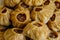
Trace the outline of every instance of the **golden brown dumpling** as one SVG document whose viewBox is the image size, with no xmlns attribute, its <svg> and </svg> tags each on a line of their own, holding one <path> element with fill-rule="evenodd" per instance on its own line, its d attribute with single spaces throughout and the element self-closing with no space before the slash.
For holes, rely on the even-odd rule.
<svg viewBox="0 0 60 40">
<path fill-rule="evenodd" d="M 9 7 L 13 7 L 17 5 L 20 1 L 21 0 L 4 0 L 5 5 Z"/>
<path fill-rule="evenodd" d="M 50 5 L 46 5 L 39 7 L 35 7 L 31 13 L 31 18 L 34 20 L 38 20 L 44 23 L 47 23 L 52 16 L 55 9 L 55 6 L 53 2 L 51 0 L 49 4 Z"/>
<path fill-rule="evenodd" d="M 10 20 L 10 14 L 12 10 L 5 7 L 4 8 L 0 10 L 0 25 L 6 26 L 10 25 L 9 18 Z"/>
<path fill-rule="evenodd" d="M 26 5 L 33 6 L 39 6 L 43 4 L 46 0 L 23 0 L 23 1 Z"/>
<path fill-rule="evenodd" d="M 28 9 L 23 8 L 19 9 L 20 8 L 17 9 L 11 13 L 11 20 L 14 27 L 21 27 L 25 25 L 31 21 L 30 18 L 30 13 Z M 22 10 L 21 11 L 21 9 L 22 9 Z"/>
<path fill-rule="evenodd" d="M 4 34 L 4 39 L 7 40 L 26 40 L 24 35 L 22 34 L 23 30 L 18 28 L 14 28 L 10 29 L 7 29 Z"/>
<path fill-rule="evenodd" d="M 34 40 L 46 40 L 47 35 L 49 30 L 47 26 L 45 24 L 35 21 L 33 22 L 28 24 L 24 29 L 23 34 L 33 39 Z"/>
</svg>

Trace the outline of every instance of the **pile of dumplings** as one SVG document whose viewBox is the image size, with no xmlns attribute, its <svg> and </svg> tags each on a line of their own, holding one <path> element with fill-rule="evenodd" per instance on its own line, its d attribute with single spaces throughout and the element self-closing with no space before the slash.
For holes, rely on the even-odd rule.
<svg viewBox="0 0 60 40">
<path fill-rule="evenodd" d="M 60 40 L 60 0 L 0 0 L 0 40 Z"/>
</svg>

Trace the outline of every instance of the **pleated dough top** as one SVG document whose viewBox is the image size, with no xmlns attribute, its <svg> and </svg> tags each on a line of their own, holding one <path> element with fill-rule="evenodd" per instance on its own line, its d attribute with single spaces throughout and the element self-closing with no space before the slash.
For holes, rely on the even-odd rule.
<svg viewBox="0 0 60 40">
<path fill-rule="evenodd" d="M 47 5 L 46 5 L 39 7 L 35 7 L 31 14 L 32 16 L 36 14 L 37 14 L 37 18 L 36 21 L 37 19 L 44 23 L 47 23 L 49 21 L 50 17 L 52 17 L 53 14 L 55 9 L 56 8 L 54 3 L 52 2 L 54 1 L 49 1 L 51 2 Z"/>
<path fill-rule="evenodd" d="M 39 6 L 43 4 L 46 0 L 23 0 L 23 1 L 26 5 L 33 6 Z"/>
</svg>

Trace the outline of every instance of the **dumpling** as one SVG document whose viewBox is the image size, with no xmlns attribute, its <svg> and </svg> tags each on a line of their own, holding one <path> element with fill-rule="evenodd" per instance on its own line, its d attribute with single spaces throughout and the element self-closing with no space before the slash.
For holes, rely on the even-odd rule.
<svg viewBox="0 0 60 40">
<path fill-rule="evenodd" d="M 47 25 L 44 24 L 36 21 L 35 21 L 31 23 L 28 23 L 26 27 L 24 29 L 23 34 L 33 39 L 34 40 L 46 40 L 47 35 L 49 30 L 47 26 Z"/>
<path fill-rule="evenodd" d="M 14 27 L 21 27 L 25 25 L 31 21 L 30 17 L 30 13 L 28 9 L 24 8 L 22 8 L 22 7 L 17 9 L 11 13 L 11 20 Z"/>
<path fill-rule="evenodd" d="M 10 20 L 9 22 L 10 18 L 10 14 L 12 10 L 5 7 L 4 8 L 0 10 L 0 25 L 7 26 L 11 25 L 10 24 Z"/>
<path fill-rule="evenodd" d="M 34 20 L 39 20 L 40 22 L 47 23 L 52 16 L 56 7 L 55 8 L 55 3 L 54 5 L 53 1 L 50 1 L 49 5 L 45 5 L 40 7 L 35 7 L 31 13 L 31 18 Z"/>
<path fill-rule="evenodd" d="M 22 34 L 23 30 L 18 28 L 14 28 L 10 29 L 7 29 L 4 34 L 4 39 L 7 40 L 26 40 L 24 35 Z"/>
</svg>

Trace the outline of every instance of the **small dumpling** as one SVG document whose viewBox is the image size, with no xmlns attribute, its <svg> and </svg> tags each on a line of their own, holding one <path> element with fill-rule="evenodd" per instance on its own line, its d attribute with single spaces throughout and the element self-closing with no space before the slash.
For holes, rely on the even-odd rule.
<svg viewBox="0 0 60 40">
<path fill-rule="evenodd" d="M 11 13 L 11 20 L 14 27 L 21 27 L 25 25 L 31 21 L 30 17 L 30 13 L 28 9 L 24 8 L 20 7 L 22 8 L 17 8 L 16 10 Z"/>
<path fill-rule="evenodd" d="M 5 30 L 6 32 L 6 27 L 2 26 L 0 26 L 0 40 L 5 40 L 3 35 L 4 35 Z"/>
<path fill-rule="evenodd" d="M 54 5 L 53 1 L 49 1 L 51 2 L 47 5 L 46 5 L 39 7 L 35 7 L 31 13 L 31 16 L 32 20 L 39 20 L 40 22 L 47 23 L 52 16 L 56 7 L 55 8 L 55 3 Z"/>
<path fill-rule="evenodd" d="M 26 40 L 24 35 L 22 34 L 23 30 L 18 28 L 14 28 L 10 29 L 7 29 L 4 34 L 4 39 L 7 40 Z"/>
<path fill-rule="evenodd" d="M 19 5 L 20 0 L 4 0 L 5 5 L 9 7 L 13 7 L 17 5 L 18 3 Z"/>
<path fill-rule="evenodd" d="M 5 7 L 4 8 L 0 10 L 0 25 L 6 26 L 10 25 L 10 20 L 9 22 L 10 18 L 10 14 L 12 10 Z"/>
<path fill-rule="evenodd" d="M 34 40 L 46 40 L 47 35 L 49 30 L 47 26 L 45 24 L 35 21 L 31 23 L 28 23 L 26 27 L 24 29 L 23 34 L 33 39 Z"/>
</svg>

